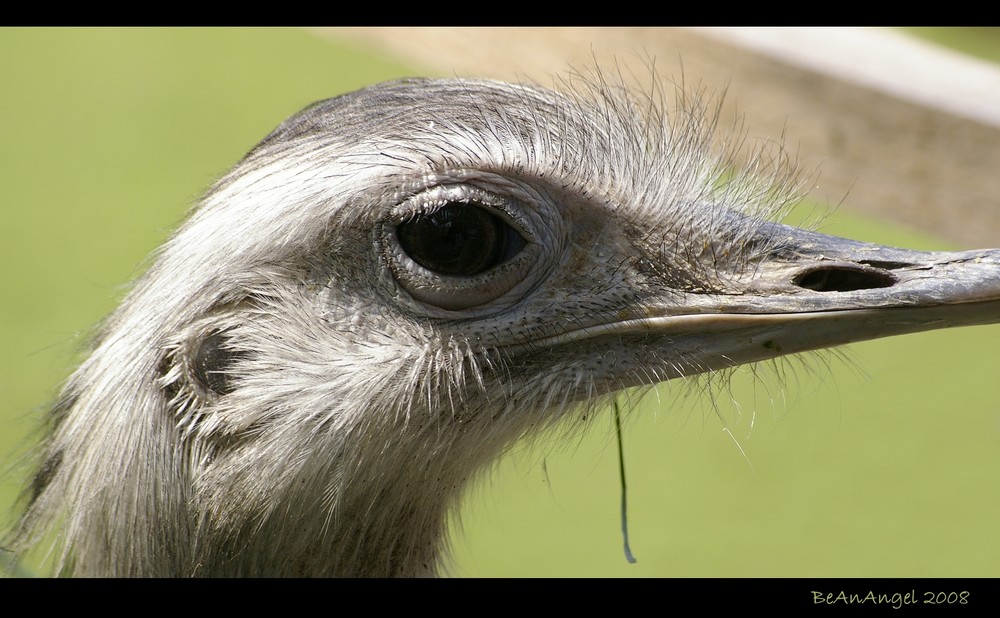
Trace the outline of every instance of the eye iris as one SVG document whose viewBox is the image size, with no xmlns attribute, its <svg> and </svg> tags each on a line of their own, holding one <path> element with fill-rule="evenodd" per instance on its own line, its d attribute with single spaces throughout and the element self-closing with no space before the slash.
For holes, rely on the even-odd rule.
<svg viewBox="0 0 1000 618">
<path fill-rule="evenodd" d="M 455 276 L 472 276 L 489 270 L 509 257 L 511 235 L 520 239 L 503 220 L 484 209 L 467 203 L 451 202 L 430 214 L 420 215 L 397 226 L 397 236 L 402 248 L 410 258 L 425 268 L 440 274 Z"/>
</svg>

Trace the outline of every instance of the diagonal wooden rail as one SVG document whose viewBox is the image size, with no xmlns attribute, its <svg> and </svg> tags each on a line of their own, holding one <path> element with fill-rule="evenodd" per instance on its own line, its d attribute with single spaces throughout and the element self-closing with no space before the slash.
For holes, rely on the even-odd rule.
<svg viewBox="0 0 1000 618">
<path fill-rule="evenodd" d="M 746 116 L 752 137 L 784 136 L 806 169 L 820 169 L 813 197 L 832 205 L 844 202 L 853 208 L 931 233 L 963 246 L 994 246 L 1000 235 L 1000 98 L 1000 67 L 891 30 L 862 28 L 369 28 L 334 30 L 335 34 L 377 46 L 440 74 L 487 76 L 505 79 L 532 79 L 545 83 L 571 66 L 624 61 L 634 69 L 652 58 L 660 75 L 726 91 L 726 113 Z"/>
</svg>

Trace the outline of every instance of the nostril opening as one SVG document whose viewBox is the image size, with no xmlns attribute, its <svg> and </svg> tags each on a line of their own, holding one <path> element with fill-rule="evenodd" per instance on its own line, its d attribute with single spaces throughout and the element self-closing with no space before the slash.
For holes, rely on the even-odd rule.
<svg viewBox="0 0 1000 618">
<path fill-rule="evenodd" d="M 820 292 L 842 292 L 889 287 L 896 283 L 896 279 L 889 272 L 873 269 L 856 268 L 841 266 L 825 266 L 811 269 L 799 274 L 793 279 L 793 283 L 800 287 Z"/>
</svg>

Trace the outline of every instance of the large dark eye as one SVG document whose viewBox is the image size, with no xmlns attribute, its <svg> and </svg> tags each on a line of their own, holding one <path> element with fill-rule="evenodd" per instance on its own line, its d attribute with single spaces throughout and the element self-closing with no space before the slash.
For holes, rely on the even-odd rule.
<svg viewBox="0 0 1000 618">
<path fill-rule="evenodd" d="M 400 245 L 407 255 L 417 263 L 431 271 L 448 276 L 473 276 L 484 272 L 506 261 L 518 253 L 527 242 L 502 219 L 484 208 L 471 203 L 451 202 L 429 214 L 421 214 L 397 226 L 397 235 Z"/>
<path fill-rule="evenodd" d="M 550 203 L 532 187 L 511 179 L 477 172 L 475 182 L 444 184 L 428 188 L 399 203 L 379 229 L 379 245 L 387 271 L 391 274 L 396 300 L 412 310 L 441 317 L 455 317 L 446 312 L 488 313 L 500 311 L 523 298 L 546 273 L 562 237 L 553 234 L 552 225 L 561 221 L 558 217 L 547 217 Z"/>
</svg>

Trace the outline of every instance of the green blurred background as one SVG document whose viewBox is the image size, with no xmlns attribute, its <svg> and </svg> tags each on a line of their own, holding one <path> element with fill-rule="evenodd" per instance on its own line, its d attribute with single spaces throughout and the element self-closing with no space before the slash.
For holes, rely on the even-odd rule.
<svg viewBox="0 0 1000 618">
<path fill-rule="evenodd" d="M 554 432 L 509 455 L 472 490 L 455 525 L 453 576 L 911 577 L 1000 576 L 997 517 L 1000 512 L 1000 392 L 994 351 L 1000 347 L 1000 327 L 977 327 L 853 345 L 845 355 L 827 353 L 792 362 L 739 370 L 731 383 L 715 385 L 713 397 L 679 383 L 662 386 L 629 415 L 625 435 L 632 547 L 639 563 L 628 565 L 621 550 L 617 456 L 611 415 L 603 414 L 584 435 Z M 0 177 L 2 302 L 0 306 L 0 450 L 8 467 L 0 485 L 0 521 L 8 521 L 24 471 L 16 467 L 38 418 L 74 365 L 90 329 L 116 305 L 154 247 L 162 242 L 208 185 L 285 117 L 311 102 L 386 79 L 429 72 L 331 38 L 293 29 L 2 29 L 0 35 Z M 823 231 L 916 248 L 950 248 L 937 240 L 851 214 L 849 202 L 826 221 Z M 997 36 L 977 29 L 950 41 L 997 60 Z M 921 33 L 940 39 L 954 36 L 947 30 Z M 37 574 L 40 568 L 30 561 L 22 568 Z"/>
</svg>

